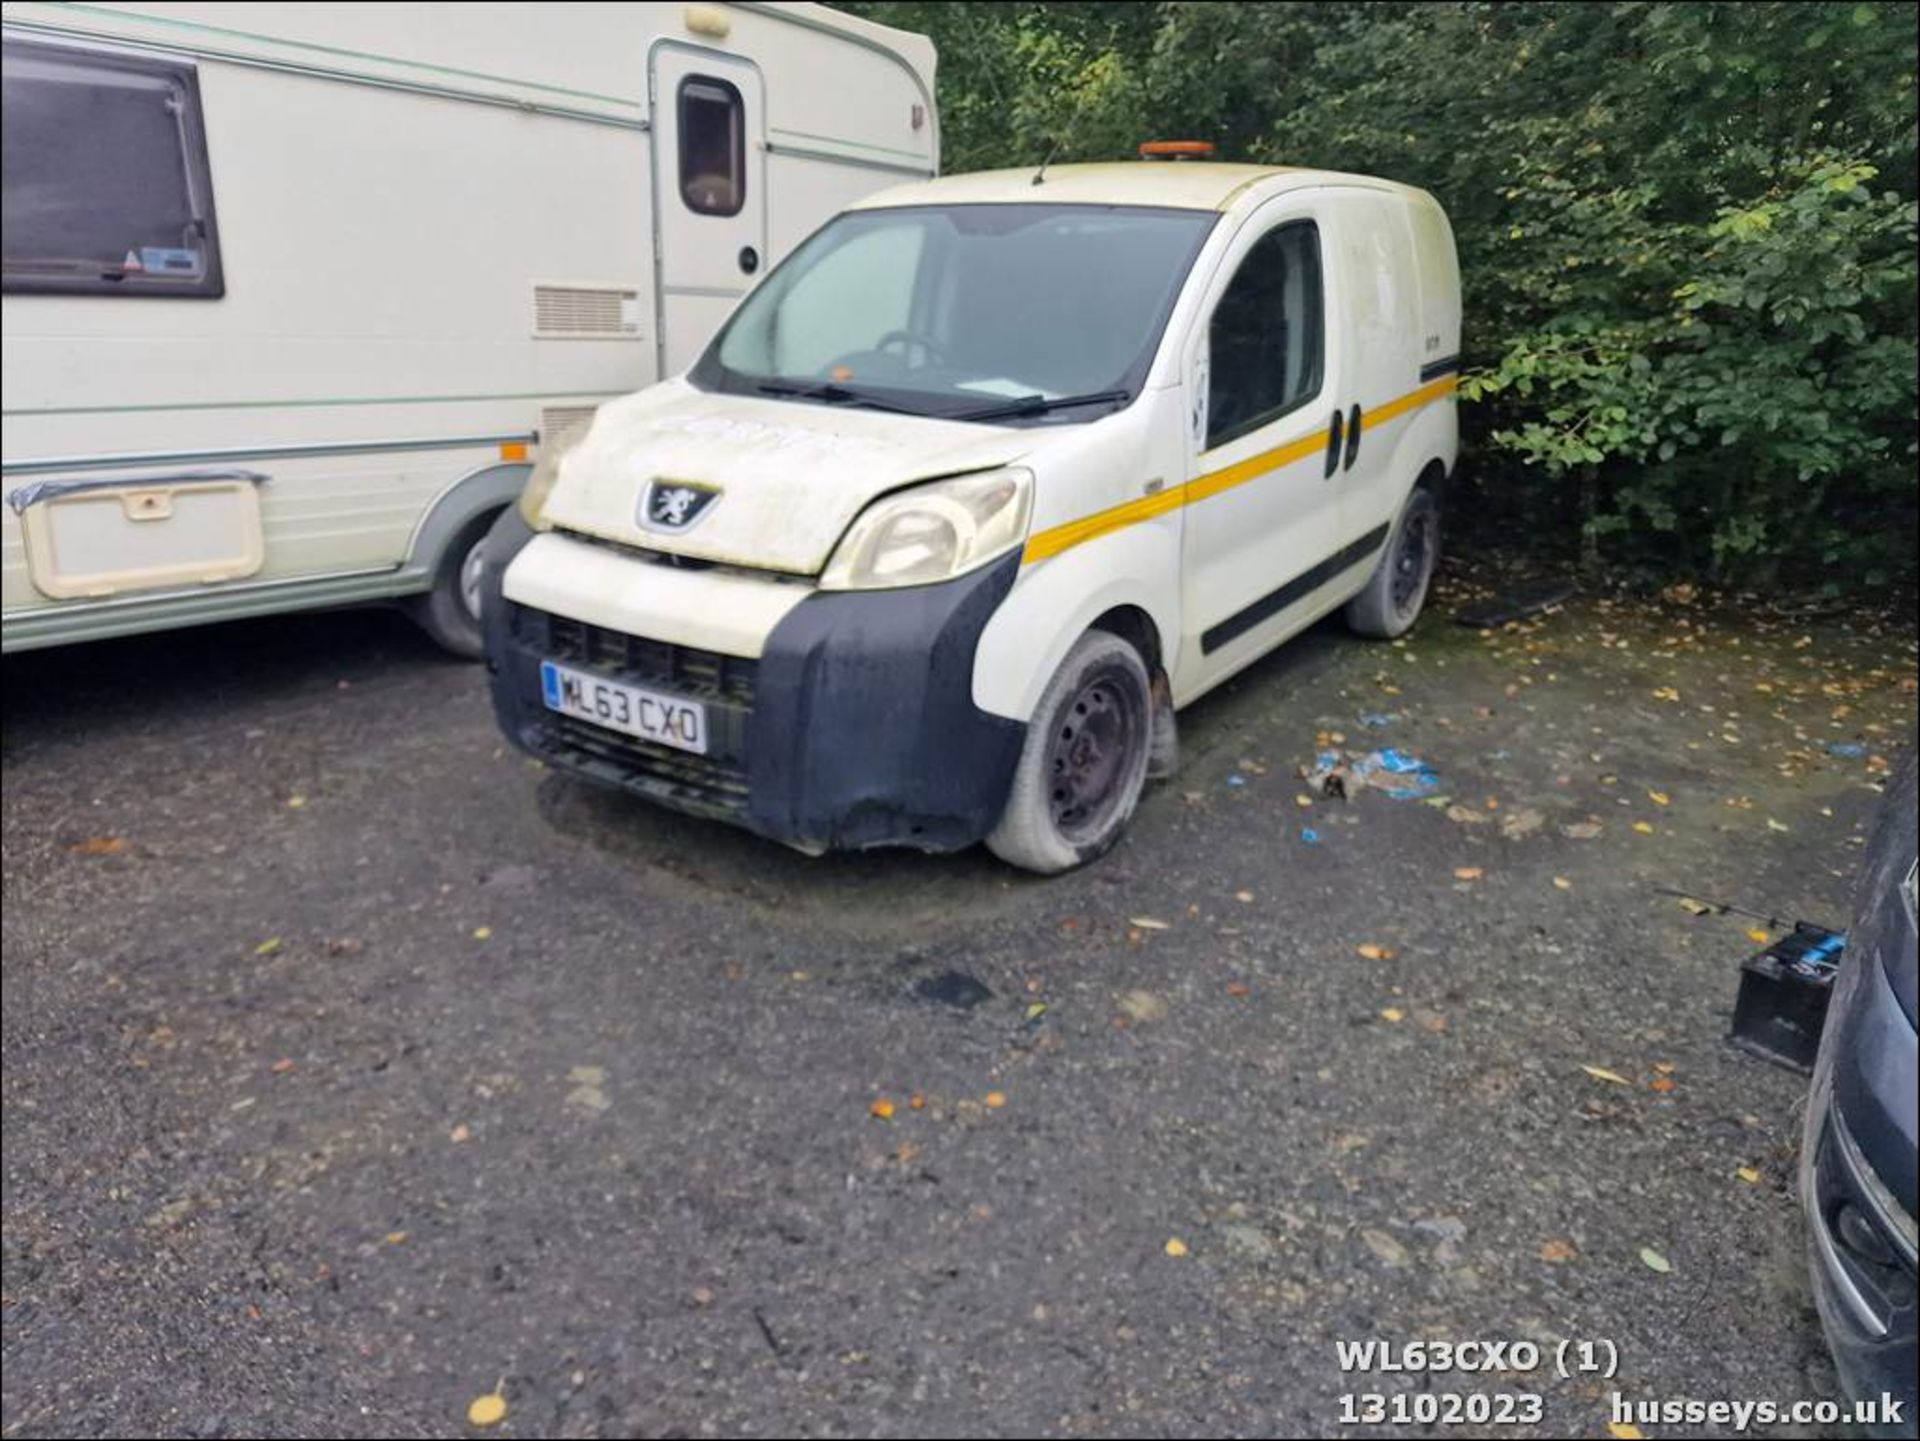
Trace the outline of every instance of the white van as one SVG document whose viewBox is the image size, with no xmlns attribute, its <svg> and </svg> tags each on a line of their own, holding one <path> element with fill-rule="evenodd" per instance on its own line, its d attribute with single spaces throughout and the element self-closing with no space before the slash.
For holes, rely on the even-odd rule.
<svg viewBox="0 0 1920 1441">
<path fill-rule="evenodd" d="M 0 514 L 0 630 L 6 651 L 299 608 L 403 599 L 445 645 L 478 654 L 475 548 L 494 516 L 522 490 L 537 442 L 580 424 L 600 402 L 686 368 L 764 267 L 850 202 L 881 187 L 938 173 L 932 42 L 813 4 L 8 3 L 4 5 L 4 501 Z"/>
<path fill-rule="evenodd" d="M 1101 855 L 1129 819 L 1151 767 L 1172 764 L 1173 713 L 1335 607 L 1364 635 L 1399 636 L 1419 615 L 1439 543 L 1437 497 L 1456 459 L 1455 389 L 1461 313 L 1455 252 L 1446 216 L 1426 193 L 1380 180 L 1311 170 L 1145 161 L 965 175 L 897 188 L 854 205 L 809 239 L 756 289 L 687 374 L 604 406 L 569 448 L 544 456 L 518 509 L 502 518 L 488 551 L 487 641 L 496 711 L 511 740 L 554 765 L 684 809 L 724 818 L 806 850 L 891 845 L 947 850 L 982 839 L 1012 864 L 1052 873 Z"/>
</svg>

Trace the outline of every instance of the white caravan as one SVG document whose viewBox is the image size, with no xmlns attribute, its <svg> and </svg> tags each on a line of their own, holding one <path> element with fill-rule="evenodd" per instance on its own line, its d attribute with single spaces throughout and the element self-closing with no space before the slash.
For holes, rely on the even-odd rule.
<svg viewBox="0 0 1920 1441">
<path fill-rule="evenodd" d="M 5 649 L 20 649 L 299 608 L 405 599 L 430 632 L 457 652 L 478 653 L 476 548 L 492 518 L 522 489 L 535 447 L 578 426 L 601 402 L 682 370 L 763 271 L 838 210 L 877 188 L 938 172 L 932 42 L 811 4 L 5 4 L 4 9 L 4 508 L 0 510 Z"/>
<path fill-rule="evenodd" d="M 1439 494 L 1455 463 L 1460 286 L 1449 223 L 1430 195 L 1379 179 L 1308 170 L 1144 161 L 958 176 L 900 187 L 856 204 L 810 239 L 748 297 L 688 374 L 601 407 L 591 426 L 541 460 L 524 498 L 489 538 L 483 607 L 496 710 L 510 739 L 558 767 L 812 850 L 894 844 L 941 851 L 984 839 L 1006 860 L 1056 872 L 1100 855 L 1128 821 L 1150 766 L 1172 764 L 1173 712 L 1336 607 L 1365 635 L 1401 635 L 1419 616 L 1439 542 Z"/>
</svg>

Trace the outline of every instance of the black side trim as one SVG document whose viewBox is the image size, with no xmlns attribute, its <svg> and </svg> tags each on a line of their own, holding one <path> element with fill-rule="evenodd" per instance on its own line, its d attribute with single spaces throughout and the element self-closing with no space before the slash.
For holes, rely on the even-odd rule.
<svg viewBox="0 0 1920 1441">
<path fill-rule="evenodd" d="M 1424 384 L 1446 375 L 1459 372 L 1461 368 L 1461 358 L 1457 354 L 1426 363 L 1420 368 L 1419 379 Z"/>
<path fill-rule="evenodd" d="M 1205 631 L 1201 638 L 1203 654 L 1210 654 L 1289 606 L 1377 550 L 1389 534 L 1390 524 L 1385 523 L 1255 602 Z"/>
</svg>

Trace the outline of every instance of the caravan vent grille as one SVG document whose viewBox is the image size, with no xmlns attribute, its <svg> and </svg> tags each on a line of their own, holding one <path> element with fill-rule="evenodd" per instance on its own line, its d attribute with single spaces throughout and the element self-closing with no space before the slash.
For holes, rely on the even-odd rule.
<svg viewBox="0 0 1920 1441">
<path fill-rule="evenodd" d="M 558 406 L 542 409 L 540 423 L 540 440 L 543 445 L 558 445 L 571 435 L 585 428 L 591 421 L 597 408 L 593 406 Z"/>
<path fill-rule="evenodd" d="M 578 337 L 637 338 L 639 334 L 639 292 L 633 288 L 551 284 L 542 283 L 534 285 L 534 334 L 541 337 Z"/>
</svg>

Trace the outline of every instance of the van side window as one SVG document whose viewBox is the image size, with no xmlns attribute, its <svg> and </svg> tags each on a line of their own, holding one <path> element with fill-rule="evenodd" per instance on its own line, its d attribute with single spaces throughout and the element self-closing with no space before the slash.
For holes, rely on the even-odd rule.
<svg viewBox="0 0 1920 1441">
<path fill-rule="evenodd" d="M 1210 370 L 1206 445 L 1209 449 L 1263 426 L 1312 398 L 1320 389 L 1324 355 L 1323 293 L 1317 228 L 1309 221 L 1284 224 L 1259 239 L 1245 256 L 1216 307 L 1210 323 Z"/>
<path fill-rule="evenodd" d="M 6 291 L 218 298 L 224 290 L 197 76 L 193 67 L 173 61 L 88 51 L 7 39 L 0 68 L 3 107 L 4 235 L 0 283 Z"/>
<path fill-rule="evenodd" d="M 690 75 L 681 81 L 678 93 L 678 116 L 680 191 L 686 205 L 697 214 L 726 218 L 740 213 L 745 199 L 745 130 L 743 101 L 737 88 L 724 80 Z"/>
</svg>

